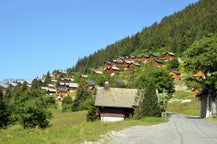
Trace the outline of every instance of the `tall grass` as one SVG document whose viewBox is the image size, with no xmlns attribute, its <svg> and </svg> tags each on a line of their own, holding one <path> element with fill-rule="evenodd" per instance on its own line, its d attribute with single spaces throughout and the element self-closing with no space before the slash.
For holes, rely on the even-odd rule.
<svg viewBox="0 0 217 144">
<path fill-rule="evenodd" d="M 46 144 L 76 144 L 81 143 L 85 141 L 97 141 L 101 135 L 106 133 L 112 130 L 119 130 L 125 128 L 129 126 L 140 125 L 150 125 L 168 121 L 169 118 L 146 118 L 141 120 L 137 120 L 127 119 L 125 121 L 117 122 L 102 122 L 98 121 L 92 122 L 86 122 L 86 112 L 71 112 L 63 113 L 59 112 L 55 114 L 53 120 L 51 121 L 52 127 L 42 130 L 38 128 L 30 129 L 24 129 L 19 125 L 12 126 L 7 129 L 1 129 L 0 132 L 1 137 L 0 138 L 0 143 L 7 144 L 37 144 L 41 143 Z"/>
</svg>

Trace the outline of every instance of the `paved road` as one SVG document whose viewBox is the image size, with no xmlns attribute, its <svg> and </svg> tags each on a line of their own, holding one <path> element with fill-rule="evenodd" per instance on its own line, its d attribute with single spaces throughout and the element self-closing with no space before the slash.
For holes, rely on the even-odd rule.
<svg viewBox="0 0 217 144">
<path fill-rule="evenodd" d="M 217 144 L 217 122 L 214 122 L 206 120 L 199 119 L 198 117 L 188 116 L 177 114 L 172 114 L 172 116 L 169 122 L 157 125 L 151 126 L 137 126 L 128 128 L 123 130 L 119 132 L 113 132 L 113 134 L 110 134 L 110 138 L 111 138 L 108 143 L 115 144 Z"/>
</svg>

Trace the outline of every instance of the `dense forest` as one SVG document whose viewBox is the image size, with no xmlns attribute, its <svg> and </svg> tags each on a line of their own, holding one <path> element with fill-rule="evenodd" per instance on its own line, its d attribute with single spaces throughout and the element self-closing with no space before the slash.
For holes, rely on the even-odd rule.
<svg viewBox="0 0 217 144">
<path fill-rule="evenodd" d="M 217 31 L 217 4 L 216 0 L 200 0 L 198 3 L 192 4 L 188 6 L 182 11 L 172 14 L 174 15 L 164 17 L 160 23 L 153 23 L 150 27 L 146 27 L 140 32 L 122 39 L 118 41 L 113 44 L 109 45 L 104 49 L 99 50 L 90 55 L 78 60 L 77 64 L 71 68 L 67 69 L 70 71 L 75 71 L 83 73 L 89 72 L 91 68 L 95 68 L 102 65 L 106 61 L 110 61 L 117 58 L 118 56 L 129 55 L 135 55 L 155 53 L 161 54 L 169 50 L 179 56 L 195 41 L 201 39 L 206 36 L 210 34 L 215 34 Z"/>
</svg>

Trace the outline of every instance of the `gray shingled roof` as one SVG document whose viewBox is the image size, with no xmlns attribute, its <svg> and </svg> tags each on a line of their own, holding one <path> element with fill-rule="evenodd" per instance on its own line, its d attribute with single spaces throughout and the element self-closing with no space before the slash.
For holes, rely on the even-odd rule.
<svg viewBox="0 0 217 144">
<path fill-rule="evenodd" d="M 97 87 L 97 93 L 96 95 L 95 106 L 113 107 L 131 108 L 134 106 L 138 105 L 139 104 L 135 102 L 135 98 L 137 95 L 137 89 L 132 89 L 118 88 L 114 88 L 104 89 L 104 87 Z"/>
</svg>

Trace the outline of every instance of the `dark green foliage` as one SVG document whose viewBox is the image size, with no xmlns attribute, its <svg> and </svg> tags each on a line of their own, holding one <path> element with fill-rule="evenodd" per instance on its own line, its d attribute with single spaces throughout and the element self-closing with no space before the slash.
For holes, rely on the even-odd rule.
<svg viewBox="0 0 217 144">
<path fill-rule="evenodd" d="M 46 106 L 49 107 L 55 108 L 56 107 L 56 103 L 55 98 L 54 96 L 46 95 L 42 97 L 43 100 Z"/>
<path fill-rule="evenodd" d="M 156 90 L 153 81 L 150 81 L 146 88 L 145 89 L 140 91 L 138 94 L 139 105 L 136 109 L 135 112 L 135 116 L 137 119 L 141 119 L 141 118 L 149 116 L 157 116 L 157 117 L 161 115 L 161 111 L 160 104 L 159 104 L 157 95 L 156 94 Z"/>
<path fill-rule="evenodd" d="M 52 117 L 51 112 L 50 113 L 47 109 L 47 107 L 43 99 L 42 98 L 43 94 L 41 91 L 37 90 L 30 91 L 32 92 L 24 91 L 20 92 L 19 99 L 18 104 L 17 102 L 18 108 L 17 108 L 19 115 L 19 119 L 24 128 L 32 128 L 38 126 L 41 128 L 45 128 L 49 126 L 49 122 L 48 119 L 50 119 Z"/>
<path fill-rule="evenodd" d="M 165 70 L 161 68 L 153 66 L 151 63 L 145 66 L 145 69 L 142 75 L 139 76 L 135 83 L 135 87 L 139 88 L 143 88 L 148 86 L 151 80 L 154 84 L 154 86 L 161 94 L 165 89 L 168 94 L 172 94 L 174 91 L 174 87 L 173 80 L 166 70 Z"/>
<path fill-rule="evenodd" d="M 96 112 L 96 107 L 94 105 L 95 99 L 93 98 L 91 98 L 89 102 L 91 102 L 89 104 L 87 117 L 87 121 L 95 121 L 97 119 Z"/>
<path fill-rule="evenodd" d="M 31 88 L 34 89 L 40 89 L 43 84 L 41 80 L 37 78 L 36 78 L 32 81 L 32 85 Z"/>
<path fill-rule="evenodd" d="M 217 90 L 217 77 L 216 73 L 217 69 L 217 36 L 216 34 L 214 35 L 211 34 L 210 36 L 202 39 L 198 41 L 196 41 L 184 52 L 183 56 L 185 63 L 185 69 L 189 72 L 195 72 L 199 70 L 203 71 L 205 73 L 206 77 L 205 79 L 201 78 L 202 79 L 196 79 L 195 82 L 201 87 L 205 86 L 208 87 L 213 90 L 213 92 Z M 192 79 L 186 79 L 188 80 L 187 83 L 192 83 L 188 81 L 190 80 L 194 80 Z M 212 75 L 209 76 L 207 75 L 208 73 Z"/>
<path fill-rule="evenodd" d="M 73 111 L 83 110 L 87 110 L 86 108 L 89 106 L 84 104 L 86 103 L 85 101 L 92 97 L 91 93 L 90 92 L 89 86 L 88 85 L 83 82 L 85 81 L 81 81 L 79 84 L 77 92 L 76 97 L 73 102 L 72 112 Z"/>
<path fill-rule="evenodd" d="M 47 101 L 44 100 L 43 97 L 45 95 L 44 91 L 42 91 L 38 89 L 31 89 L 27 87 L 27 83 L 23 83 L 18 85 L 12 89 L 8 89 L 6 95 L 4 96 L 4 100 L 7 100 L 8 107 L 7 108 L 10 114 L 10 116 L 9 117 L 5 116 L 4 117 L 9 119 L 10 124 L 12 124 L 16 122 L 16 121 L 20 121 L 20 122 L 24 128 L 35 127 L 37 126 L 41 128 L 45 128 L 49 126 L 49 122 L 48 119 L 51 118 L 51 113 L 48 111 L 47 106 Z M 0 105 L 3 106 L 3 104 Z"/>
<path fill-rule="evenodd" d="M 179 63 L 177 58 L 175 58 L 173 59 L 168 61 L 167 64 L 167 69 L 170 70 L 178 70 L 179 66 Z"/>
<path fill-rule="evenodd" d="M 20 107 L 19 111 L 20 113 L 20 118 L 21 124 L 22 124 L 24 128 L 33 128 L 37 126 L 39 126 L 41 128 L 45 128 L 49 126 L 49 122 L 48 119 L 51 118 L 51 113 L 48 111 L 46 109 L 42 104 L 40 101 L 31 101 L 29 102 L 25 102 L 25 106 L 24 107 Z"/>
<path fill-rule="evenodd" d="M 165 53 L 166 51 L 170 51 L 175 53 L 180 57 L 185 50 L 185 49 L 191 45 L 194 41 L 202 38 L 210 33 L 217 33 L 217 18 L 217 4 L 216 0 L 202 0 L 195 4 L 191 4 L 182 11 L 175 13 L 171 16 L 164 17 L 160 23 L 155 23 L 149 27 L 144 28 L 143 30 L 130 37 L 129 36 L 110 45 L 109 45 L 104 49 L 99 50 L 87 57 L 80 59 L 75 66 L 71 71 L 75 71 L 83 73 L 89 72 L 91 68 L 95 68 L 98 66 L 102 66 L 105 61 L 110 61 L 117 58 L 118 56 L 131 55 L 131 54 L 136 55 L 154 53 Z"/>
<path fill-rule="evenodd" d="M 184 52 L 183 57 L 185 62 L 185 66 L 186 70 L 195 72 L 199 70 L 201 70 L 206 73 L 209 72 L 211 73 L 217 71 L 217 35 L 212 35 L 209 37 L 207 37 L 198 41 L 196 41 Z"/>
<path fill-rule="evenodd" d="M 71 96 L 68 96 L 64 97 L 64 98 L 62 102 L 62 111 L 65 112 L 73 110 L 72 109 L 72 97 Z"/>
<path fill-rule="evenodd" d="M 1 87 L 0 89 L 0 128 L 5 127 L 10 123 L 10 113 L 8 105 L 6 103 L 3 98 L 3 93 Z"/>
<path fill-rule="evenodd" d="M 45 77 L 45 79 L 43 85 L 46 86 L 51 82 L 51 79 L 50 72 L 48 71 Z"/>
</svg>

